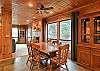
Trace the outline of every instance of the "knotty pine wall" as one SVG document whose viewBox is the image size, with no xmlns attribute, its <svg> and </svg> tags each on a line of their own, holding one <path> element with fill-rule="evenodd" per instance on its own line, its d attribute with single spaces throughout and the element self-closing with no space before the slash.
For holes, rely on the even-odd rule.
<svg viewBox="0 0 100 71">
<path fill-rule="evenodd" d="M 0 61 L 5 59 L 13 57 L 12 56 L 12 0 L 2 0 L 2 4 L 1 13 L 1 17 L 2 21 L 0 25 Z"/>
</svg>

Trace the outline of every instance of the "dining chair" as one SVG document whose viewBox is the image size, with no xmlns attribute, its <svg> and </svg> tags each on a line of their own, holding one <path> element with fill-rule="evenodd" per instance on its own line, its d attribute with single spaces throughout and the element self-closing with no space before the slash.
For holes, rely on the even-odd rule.
<svg viewBox="0 0 100 71">
<path fill-rule="evenodd" d="M 31 62 L 32 56 L 32 47 L 31 42 L 28 42 L 27 44 L 28 54 L 28 58 L 26 64 L 26 66 L 28 62 Z"/>
<path fill-rule="evenodd" d="M 67 63 L 66 65 L 68 56 L 69 48 L 69 44 L 65 44 L 67 45 L 59 46 L 59 50 L 56 56 L 57 57 L 55 57 L 51 59 L 52 61 L 52 63 L 54 63 L 58 65 L 58 66 L 64 68 L 60 65 L 65 65 L 67 70 Z"/>
<path fill-rule="evenodd" d="M 48 43 L 52 43 L 52 40 L 49 39 L 47 42 Z"/>
<path fill-rule="evenodd" d="M 32 70 L 35 62 L 36 66 L 37 64 L 38 70 L 40 67 L 40 53 L 39 48 L 40 46 L 33 43 L 32 44 L 32 58 L 30 68 Z"/>
<path fill-rule="evenodd" d="M 30 70 L 32 70 L 35 63 L 38 67 L 39 70 L 40 57 L 40 54 L 38 49 L 39 47 L 40 46 L 33 43 L 29 42 L 27 44 L 28 54 L 28 58 L 26 64 L 26 66 L 29 61 L 30 63 Z"/>
<path fill-rule="evenodd" d="M 63 43 L 59 42 L 59 40 L 56 40 L 51 42 L 55 45 L 61 44 Z"/>
</svg>

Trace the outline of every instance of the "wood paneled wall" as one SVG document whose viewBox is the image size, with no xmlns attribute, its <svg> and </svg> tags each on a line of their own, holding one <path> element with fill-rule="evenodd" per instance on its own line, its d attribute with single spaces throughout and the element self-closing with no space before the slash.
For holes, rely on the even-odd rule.
<svg viewBox="0 0 100 71">
<path fill-rule="evenodd" d="M 42 42 L 45 42 L 46 40 L 46 24 L 47 22 L 45 18 L 43 19 L 42 20 Z"/>
<path fill-rule="evenodd" d="M 48 24 L 49 23 L 61 21 L 62 20 L 71 19 L 71 14 L 61 13 L 63 14 L 58 14 L 54 16 L 52 16 L 48 18 L 47 19 Z"/>
<path fill-rule="evenodd" d="M 1 8 L 1 19 L 2 19 L 2 22 L 0 27 L 2 28 L 0 30 L 1 39 L 0 40 L 1 40 L 1 43 L 0 44 L 1 44 L 0 51 L 2 52 L 0 53 L 0 60 L 2 60 L 7 58 L 11 58 L 12 57 L 12 10 L 11 10 L 12 7 L 11 6 L 13 6 L 11 5 L 12 4 L 12 0 L 2 0 L 2 8 Z M 2 44 L 1 43 L 2 43 Z"/>
</svg>

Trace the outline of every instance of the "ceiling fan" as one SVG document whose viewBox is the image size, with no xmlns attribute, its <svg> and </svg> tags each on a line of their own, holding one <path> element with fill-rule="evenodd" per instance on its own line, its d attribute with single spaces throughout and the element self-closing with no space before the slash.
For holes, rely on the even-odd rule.
<svg viewBox="0 0 100 71">
<path fill-rule="evenodd" d="M 41 13 L 42 15 L 43 12 L 48 13 L 50 13 L 47 11 L 53 9 L 53 7 L 44 7 L 44 5 L 42 4 L 40 4 L 40 8 L 35 9 L 39 12 L 36 13 Z"/>
</svg>

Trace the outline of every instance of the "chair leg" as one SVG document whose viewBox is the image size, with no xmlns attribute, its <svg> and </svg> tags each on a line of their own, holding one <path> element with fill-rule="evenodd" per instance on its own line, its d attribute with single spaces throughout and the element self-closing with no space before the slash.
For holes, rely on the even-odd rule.
<svg viewBox="0 0 100 71">
<path fill-rule="evenodd" d="M 32 62 L 30 65 L 30 70 L 32 70 Z"/>
<path fill-rule="evenodd" d="M 66 70 L 69 71 L 66 63 L 65 62 Z"/>
<path fill-rule="evenodd" d="M 48 65 L 48 59 L 46 59 L 46 65 Z"/>
<path fill-rule="evenodd" d="M 34 64 L 33 66 L 33 60 L 29 63 L 31 63 L 30 66 L 30 70 L 32 71 L 33 69 Z"/>
<path fill-rule="evenodd" d="M 67 68 L 67 64 L 65 63 L 66 68 Z"/>
<path fill-rule="evenodd" d="M 31 57 L 28 57 L 26 64 L 27 66 L 28 62 L 29 60 L 30 62 L 29 58 Z"/>
<path fill-rule="evenodd" d="M 40 68 L 40 64 L 38 62 L 38 71 L 39 71 Z"/>
</svg>

